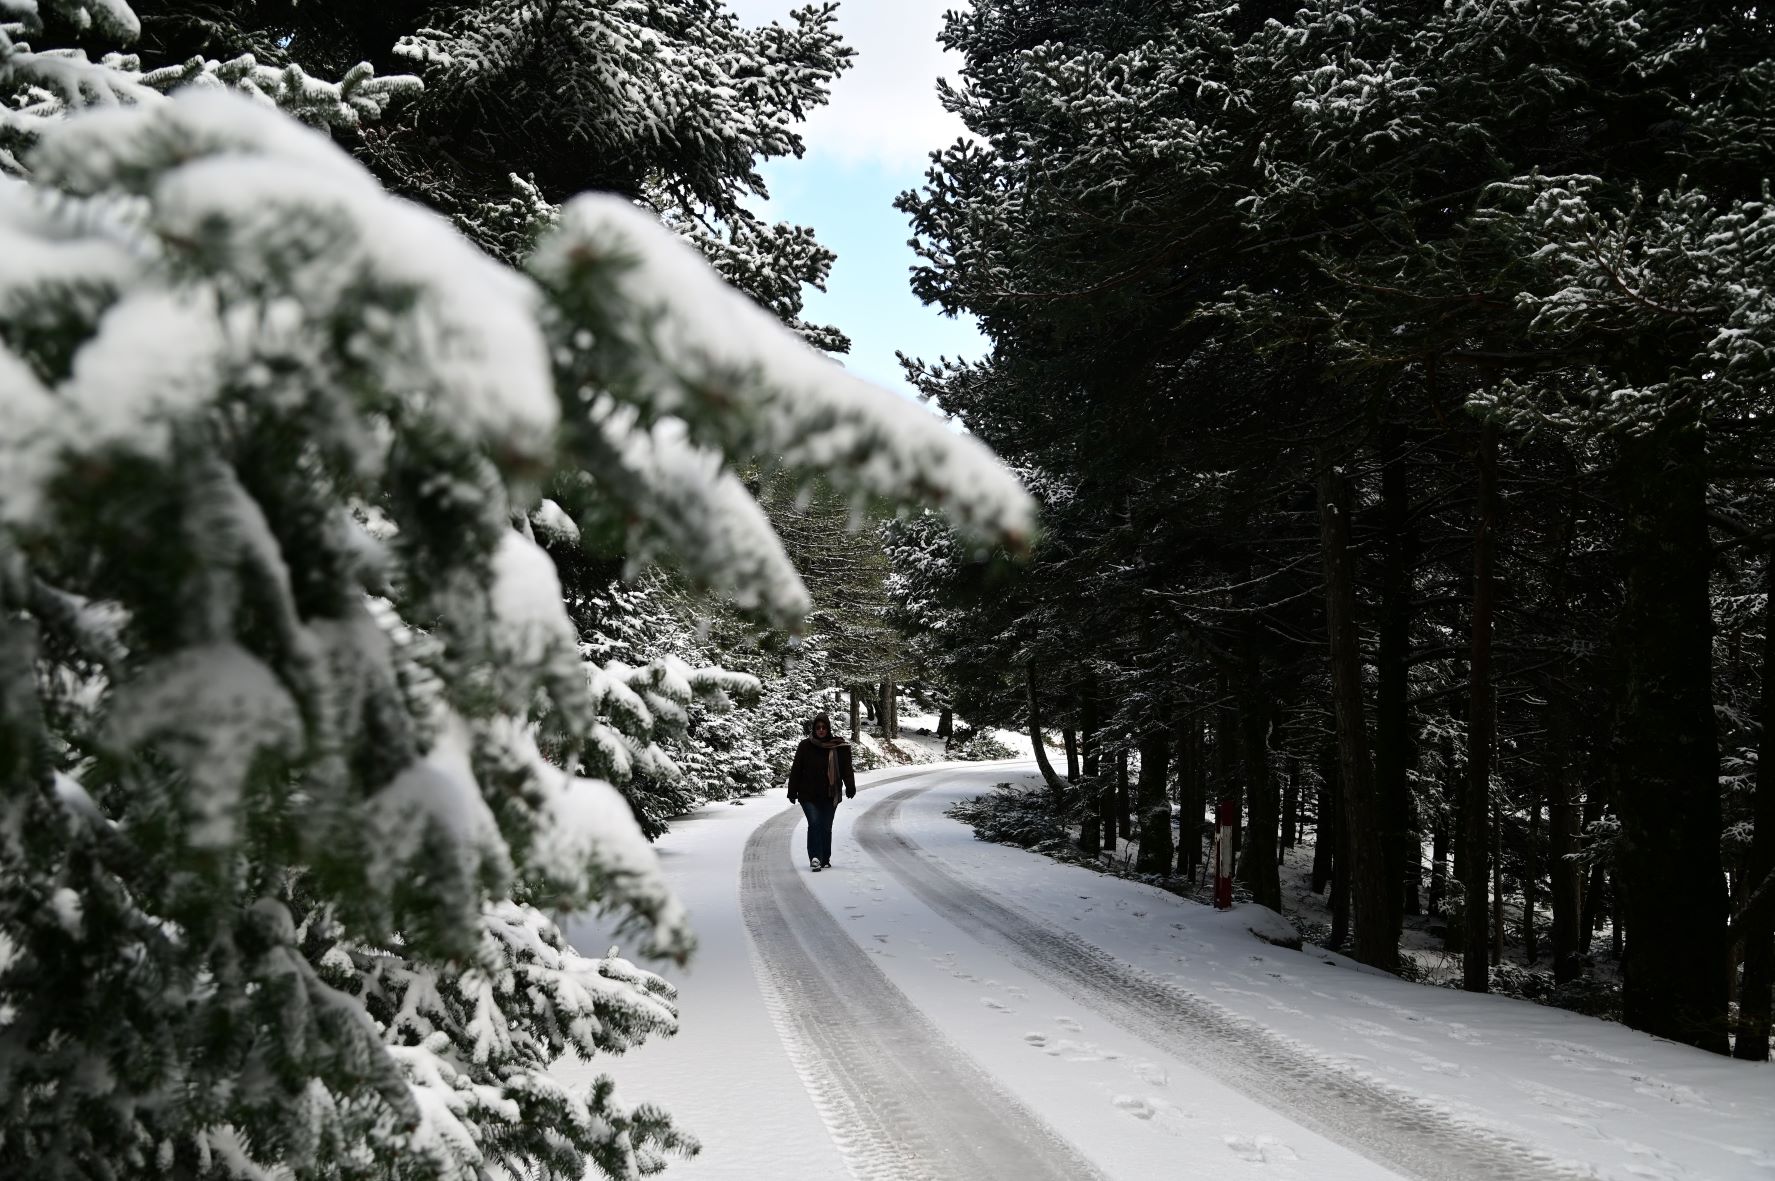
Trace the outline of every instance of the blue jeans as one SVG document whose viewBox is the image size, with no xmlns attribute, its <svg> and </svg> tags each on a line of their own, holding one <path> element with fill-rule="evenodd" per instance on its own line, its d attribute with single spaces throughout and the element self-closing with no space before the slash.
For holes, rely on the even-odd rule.
<svg viewBox="0 0 1775 1181">
<path fill-rule="evenodd" d="M 831 857 L 831 833 L 837 806 L 837 801 L 823 794 L 819 799 L 802 798 L 800 802 L 808 821 L 807 840 L 807 852 L 810 860 L 829 861 Z"/>
</svg>

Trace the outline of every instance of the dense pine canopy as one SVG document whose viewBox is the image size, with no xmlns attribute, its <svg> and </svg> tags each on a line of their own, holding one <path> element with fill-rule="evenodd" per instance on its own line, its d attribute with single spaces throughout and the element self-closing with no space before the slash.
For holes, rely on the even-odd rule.
<svg viewBox="0 0 1775 1181">
<path fill-rule="evenodd" d="M 1163 760 L 1166 742 L 1218 752 L 1185 791 L 1245 799 L 1245 864 L 1253 897 L 1275 906 L 1280 761 L 1318 766 L 1322 735 L 1335 736 L 1331 796 L 1351 833 L 1340 850 L 1357 956 L 1393 968 L 1403 911 L 1420 904 L 1422 842 L 1450 833 L 1467 916 L 1452 923 L 1472 988 L 1487 988 L 1486 901 L 1509 874 L 1532 907 L 1537 878 L 1551 881 L 1555 973 L 1572 980 L 1605 886 L 1625 938 L 1623 1016 L 1637 1027 L 1725 1051 L 1729 987 L 1744 956 L 1740 1049 L 1766 1056 L 1770 915 L 1744 906 L 1773 867 L 1767 822 L 1743 836 L 1770 789 L 1752 749 L 1770 726 L 1749 703 L 1761 665 L 1719 653 L 1767 627 L 1743 611 L 1769 567 L 1770 335 L 1765 77 L 1775 59 L 1767 14 L 1737 5 L 1496 4 L 1244 6 L 984 0 L 950 18 L 946 41 L 968 64 L 946 100 L 976 135 L 936 155 L 925 186 L 903 197 L 924 261 L 914 286 L 947 310 L 976 312 L 995 346 L 985 362 L 923 369 L 922 386 L 1057 496 L 1044 496 L 1044 537 L 1017 601 L 972 601 L 965 569 L 915 546 L 902 565 L 925 623 L 938 619 L 959 663 L 1020 668 L 1054 722 Z M 1508 869 L 1489 865 L 1496 822 L 1511 828 Z M 1100 783 L 1086 776 L 1087 841 L 1094 841 Z M 1014 685 L 973 687 L 1010 716 Z"/>
</svg>

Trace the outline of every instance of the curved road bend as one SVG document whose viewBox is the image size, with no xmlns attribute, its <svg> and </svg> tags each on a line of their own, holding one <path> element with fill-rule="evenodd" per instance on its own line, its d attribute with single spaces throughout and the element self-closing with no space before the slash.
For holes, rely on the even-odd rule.
<svg viewBox="0 0 1775 1181">
<path fill-rule="evenodd" d="M 1449 1119 L 1404 1093 L 1363 1080 L 1295 1053 L 1258 1026 L 1233 1018 L 1204 998 L 1158 980 L 1067 932 L 1049 925 L 958 876 L 895 831 L 894 823 L 904 802 L 935 785 L 900 789 L 871 806 L 857 821 L 853 832 L 860 846 L 938 915 L 1137 1039 L 1197 1069 L 1240 1094 L 1334 1142 L 1405 1177 L 1428 1181 L 1569 1181 L 1576 1176 L 1538 1158 L 1518 1144 Z"/>
<path fill-rule="evenodd" d="M 868 1181 L 1103 1181 L 1095 1168 L 961 1052 L 887 979 L 810 891 L 788 847 L 801 812 L 790 809 L 760 825 L 745 846 L 741 875 L 741 912 L 752 941 L 761 987 L 791 1058 L 855 1175 Z"/>
</svg>

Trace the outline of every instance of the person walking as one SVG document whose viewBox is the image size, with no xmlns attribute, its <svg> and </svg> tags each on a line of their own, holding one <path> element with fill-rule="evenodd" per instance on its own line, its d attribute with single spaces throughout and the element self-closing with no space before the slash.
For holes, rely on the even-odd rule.
<svg viewBox="0 0 1775 1181">
<path fill-rule="evenodd" d="M 812 719 L 809 736 L 799 744 L 790 769 L 787 794 L 790 803 L 800 803 L 808 820 L 807 851 L 812 872 L 831 867 L 831 831 L 840 796 L 853 799 L 856 791 L 850 744 L 833 735 L 829 716 L 821 712 Z"/>
</svg>

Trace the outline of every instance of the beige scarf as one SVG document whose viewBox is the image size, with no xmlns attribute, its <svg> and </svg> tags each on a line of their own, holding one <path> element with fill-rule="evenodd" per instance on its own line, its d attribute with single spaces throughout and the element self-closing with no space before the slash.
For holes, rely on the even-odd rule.
<svg viewBox="0 0 1775 1181">
<path fill-rule="evenodd" d="M 837 751 L 848 747 L 848 743 L 842 739 L 834 737 L 823 740 L 813 736 L 809 741 L 827 752 L 826 777 L 833 801 L 837 802 L 842 796 L 842 786 L 837 757 Z"/>
</svg>

